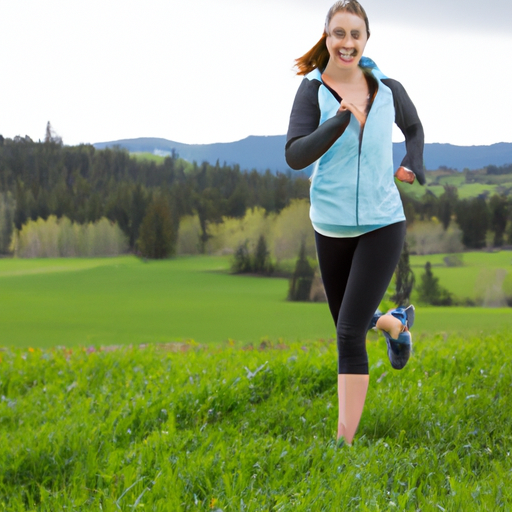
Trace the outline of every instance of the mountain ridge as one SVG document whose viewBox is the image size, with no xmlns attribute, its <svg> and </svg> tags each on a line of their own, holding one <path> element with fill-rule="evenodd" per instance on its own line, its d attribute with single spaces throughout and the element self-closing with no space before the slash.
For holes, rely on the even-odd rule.
<svg viewBox="0 0 512 512">
<path fill-rule="evenodd" d="M 217 160 L 222 164 L 234 165 L 238 164 L 242 170 L 250 170 L 255 169 L 263 173 L 268 169 L 272 172 L 285 172 L 289 170 L 284 157 L 285 135 L 275 135 L 273 136 L 249 136 L 238 141 L 223 143 L 199 144 L 187 144 L 161 138 L 144 137 L 105 142 L 100 142 L 92 144 L 98 149 L 119 146 L 131 152 L 149 152 L 154 154 L 167 155 L 173 152 L 188 161 L 195 161 L 199 163 L 206 161 L 213 165 Z M 425 143 L 424 160 L 427 170 L 435 170 L 443 166 L 461 171 L 466 168 L 473 170 L 479 169 L 492 164 L 498 166 L 512 163 L 512 143 L 501 142 L 486 146 L 460 146 L 443 143 Z M 393 143 L 394 165 L 398 167 L 405 153 L 405 142 Z"/>
</svg>

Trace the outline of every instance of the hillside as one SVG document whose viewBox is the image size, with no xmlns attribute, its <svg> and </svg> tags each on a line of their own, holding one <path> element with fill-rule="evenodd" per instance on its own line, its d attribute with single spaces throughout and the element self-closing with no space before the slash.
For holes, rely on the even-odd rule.
<svg viewBox="0 0 512 512">
<path fill-rule="evenodd" d="M 95 143 L 94 146 L 98 149 L 115 146 L 120 146 L 131 152 L 146 152 L 163 155 L 169 154 L 173 151 L 177 152 L 179 156 L 189 161 L 216 163 L 217 159 L 221 164 L 225 162 L 229 165 L 239 164 L 241 169 L 264 171 L 269 169 L 273 172 L 279 171 L 284 172 L 289 169 L 284 158 L 285 135 L 277 136 L 251 136 L 238 141 L 227 143 L 201 144 L 186 144 L 160 138 L 139 138 Z M 425 146 L 425 162 L 426 168 L 432 170 L 444 166 L 461 171 L 466 168 L 473 170 L 492 164 L 497 166 L 512 163 L 512 143 L 499 143 L 488 146 L 457 146 L 449 144 L 432 143 Z M 405 152 L 405 143 L 394 143 L 394 150 L 395 167 L 398 166 Z"/>
</svg>

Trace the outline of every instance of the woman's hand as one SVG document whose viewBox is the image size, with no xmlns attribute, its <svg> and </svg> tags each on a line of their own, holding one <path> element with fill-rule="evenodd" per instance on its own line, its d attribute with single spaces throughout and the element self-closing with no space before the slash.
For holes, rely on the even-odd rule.
<svg viewBox="0 0 512 512">
<path fill-rule="evenodd" d="M 402 166 L 401 165 L 395 173 L 395 176 L 399 181 L 411 184 L 415 181 L 415 174 L 410 170 L 405 167 Z"/>
<path fill-rule="evenodd" d="M 352 103 L 350 103 L 344 100 L 343 99 L 340 105 L 339 110 L 340 111 L 345 111 L 347 110 L 351 112 L 356 118 L 361 126 L 362 127 L 364 126 L 366 119 L 366 114 L 360 110 Z"/>
</svg>

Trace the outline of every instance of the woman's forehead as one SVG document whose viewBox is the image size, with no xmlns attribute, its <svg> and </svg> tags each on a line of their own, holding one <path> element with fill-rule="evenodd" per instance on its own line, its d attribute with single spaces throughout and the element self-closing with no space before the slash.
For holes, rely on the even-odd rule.
<svg viewBox="0 0 512 512">
<path fill-rule="evenodd" d="M 333 15 L 329 24 L 330 28 L 337 26 L 342 27 L 351 26 L 349 27 L 365 28 L 365 21 L 359 16 L 355 14 L 351 13 L 347 11 L 338 11 Z"/>
</svg>

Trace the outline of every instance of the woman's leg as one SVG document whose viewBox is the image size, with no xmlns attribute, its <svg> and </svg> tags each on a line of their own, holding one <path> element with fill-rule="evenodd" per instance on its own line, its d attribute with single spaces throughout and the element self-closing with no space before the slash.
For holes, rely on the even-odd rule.
<svg viewBox="0 0 512 512">
<path fill-rule="evenodd" d="M 330 238 L 317 234 L 317 248 L 320 267 L 331 313 L 336 320 L 338 351 L 338 387 L 339 409 L 338 437 L 344 437 L 347 442 L 351 443 L 357 429 L 365 401 L 369 378 L 368 363 L 366 348 L 366 335 L 369 323 L 383 296 L 391 279 L 402 249 L 405 232 L 405 221 L 376 230 L 356 238 Z"/>
</svg>

